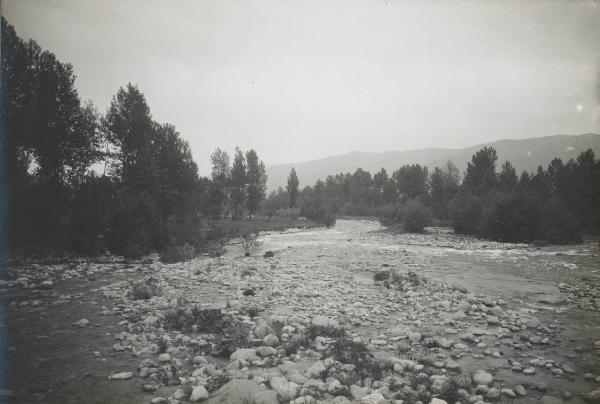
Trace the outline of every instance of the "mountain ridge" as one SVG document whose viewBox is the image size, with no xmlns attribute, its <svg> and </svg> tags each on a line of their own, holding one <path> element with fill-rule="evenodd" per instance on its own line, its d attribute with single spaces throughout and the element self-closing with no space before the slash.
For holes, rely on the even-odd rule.
<svg viewBox="0 0 600 404">
<path fill-rule="evenodd" d="M 576 135 L 552 135 L 541 137 L 518 139 L 503 139 L 491 142 L 482 143 L 464 148 L 425 148 L 396 151 L 370 152 L 350 151 L 346 153 L 300 162 L 271 165 L 265 168 L 268 176 L 267 187 L 270 192 L 280 186 L 285 187 L 287 177 L 292 167 L 296 169 L 300 182 L 300 186 L 311 185 L 318 179 L 325 179 L 326 176 L 355 171 L 359 167 L 374 174 L 383 167 L 390 174 L 404 164 L 420 164 L 426 166 L 431 170 L 437 166 L 443 166 L 448 161 L 452 161 L 462 172 L 466 169 L 467 163 L 475 152 L 485 146 L 490 146 L 496 149 L 499 155 L 498 165 L 508 160 L 513 164 L 519 173 L 524 170 L 533 171 L 540 165 L 545 167 L 553 158 L 558 157 L 565 161 L 576 156 L 582 151 L 592 148 L 596 154 L 600 154 L 600 135 L 591 133 Z"/>
</svg>

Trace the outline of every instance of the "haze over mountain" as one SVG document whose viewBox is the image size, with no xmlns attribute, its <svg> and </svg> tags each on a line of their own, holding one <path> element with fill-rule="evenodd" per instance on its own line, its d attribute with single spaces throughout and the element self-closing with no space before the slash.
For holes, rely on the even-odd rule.
<svg viewBox="0 0 600 404">
<path fill-rule="evenodd" d="M 467 163 L 475 152 L 485 146 L 493 146 L 499 154 L 499 165 L 506 160 L 510 161 L 519 173 L 524 170 L 533 171 L 540 165 L 545 167 L 553 158 L 558 157 L 566 161 L 570 158 L 574 158 L 582 151 L 592 148 L 596 154 L 600 154 L 600 134 L 583 134 L 581 135 L 558 135 L 543 137 L 514 140 L 508 139 L 476 145 L 462 149 L 440 148 L 429 148 L 401 151 L 388 151 L 377 153 L 372 153 L 353 151 L 342 155 L 332 156 L 310 161 L 273 165 L 267 167 L 268 180 L 267 185 L 270 192 L 280 186 L 285 187 L 287 177 L 292 167 L 296 169 L 300 182 L 300 186 L 311 185 L 315 183 L 317 179 L 324 179 L 329 175 L 334 175 L 340 173 L 353 172 L 358 168 L 374 173 L 384 167 L 390 174 L 404 164 L 419 164 L 427 166 L 430 170 L 437 166 L 442 166 L 448 161 L 452 161 L 462 172 L 466 169 Z"/>
</svg>

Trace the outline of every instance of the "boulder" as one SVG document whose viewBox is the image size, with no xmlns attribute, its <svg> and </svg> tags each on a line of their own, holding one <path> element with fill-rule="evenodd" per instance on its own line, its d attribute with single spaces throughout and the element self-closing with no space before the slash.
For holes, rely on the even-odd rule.
<svg viewBox="0 0 600 404">
<path fill-rule="evenodd" d="M 267 390 L 263 387 L 252 381 L 243 379 L 235 379 L 227 383 L 219 389 L 215 395 L 209 398 L 206 404 L 220 404 L 224 403 L 231 404 L 245 404 L 254 402 L 254 398 L 260 393 Z"/>
<path fill-rule="evenodd" d="M 193 389 L 191 394 L 189 398 L 189 401 L 194 402 L 198 402 L 206 400 L 209 396 L 208 392 L 204 386 L 195 386 Z"/>
<path fill-rule="evenodd" d="M 474 375 L 473 378 L 473 382 L 477 385 L 486 385 L 486 386 L 492 383 L 494 379 L 492 375 L 482 370 L 477 370 Z"/>
<path fill-rule="evenodd" d="M 237 360 L 243 363 L 246 362 L 250 362 L 255 360 L 259 360 L 259 358 L 256 353 L 256 350 L 251 348 L 244 348 L 242 349 L 238 349 L 230 355 L 230 361 L 234 361 Z"/>
</svg>

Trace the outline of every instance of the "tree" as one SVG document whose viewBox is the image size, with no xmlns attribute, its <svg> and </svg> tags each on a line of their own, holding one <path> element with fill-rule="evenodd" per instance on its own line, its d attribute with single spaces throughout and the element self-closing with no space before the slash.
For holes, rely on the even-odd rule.
<svg viewBox="0 0 600 404">
<path fill-rule="evenodd" d="M 467 169 L 464 181 L 464 187 L 466 191 L 476 196 L 484 196 L 494 189 L 497 183 L 497 179 L 495 170 L 498 157 L 495 149 L 491 147 L 485 147 L 472 156 L 472 161 L 468 163 Z"/>
<path fill-rule="evenodd" d="M 502 166 L 500 174 L 498 176 L 498 188 L 503 191 L 515 190 L 518 184 L 518 178 L 516 174 L 516 171 L 510 162 L 506 161 Z"/>
<path fill-rule="evenodd" d="M 230 177 L 230 203 L 232 214 L 232 219 L 236 220 L 240 218 L 242 214 L 246 200 L 246 188 L 247 180 L 245 159 L 244 155 L 240 149 L 237 146 L 236 149 Z"/>
<path fill-rule="evenodd" d="M 227 203 L 228 194 L 227 189 L 229 182 L 231 172 L 228 153 L 218 148 L 211 154 L 212 172 L 211 171 L 212 181 L 209 191 L 209 203 L 211 207 L 211 211 L 210 215 L 214 218 L 220 218 Z"/>
<path fill-rule="evenodd" d="M 293 166 L 288 177 L 287 182 L 286 190 L 289 196 L 289 208 L 296 208 L 296 201 L 298 194 L 299 181 L 294 167 Z"/>
<path fill-rule="evenodd" d="M 113 98 L 106 114 L 102 121 L 102 127 L 106 138 L 110 145 L 112 161 L 110 162 L 111 174 L 120 180 L 125 186 L 140 189 L 154 188 L 157 173 L 154 149 L 154 124 L 152 120 L 149 107 L 144 96 L 137 87 L 129 82 L 125 88 L 121 87 Z"/>
<path fill-rule="evenodd" d="M 448 216 L 448 206 L 451 199 L 456 196 L 459 190 L 459 169 L 449 160 L 443 168 L 436 167 L 431 175 L 430 181 L 431 191 L 431 203 L 434 216 L 441 219 L 446 219 Z"/>
<path fill-rule="evenodd" d="M 396 185 L 398 194 L 402 200 L 414 199 L 420 197 L 422 198 L 427 196 L 427 187 L 428 171 L 427 167 L 422 167 L 418 164 L 413 165 L 405 165 L 393 172 L 392 177 Z"/>
<path fill-rule="evenodd" d="M 266 183 L 267 177 L 265 171 L 265 167 L 263 162 L 259 161 L 258 154 L 252 149 L 246 152 L 247 174 L 247 208 L 251 217 L 257 212 L 261 202 L 265 199 Z"/>
</svg>

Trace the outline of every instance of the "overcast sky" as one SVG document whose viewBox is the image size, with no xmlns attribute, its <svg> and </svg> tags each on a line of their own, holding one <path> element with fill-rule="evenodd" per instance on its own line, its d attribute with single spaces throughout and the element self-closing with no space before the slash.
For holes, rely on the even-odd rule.
<svg viewBox="0 0 600 404">
<path fill-rule="evenodd" d="M 238 144 L 242 149 L 255 148 L 267 164 L 301 161 L 352 151 L 379 151 L 434 147 L 462 147 L 499 139 L 600 132 L 600 104 L 597 96 L 600 67 L 600 1 L 439 1 L 433 2 L 388 0 L 250 1 L 222 0 L 201 1 L 97 0 L 60 1 L 1 0 L 4 15 L 22 37 L 31 38 L 66 62 L 74 64 L 80 97 L 91 100 L 104 113 L 114 93 L 129 81 L 138 85 L 147 97 L 155 121 L 173 123 L 190 144 L 202 174 L 207 174 L 210 151 L 219 146 L 230 151 Z"/>
</svg>

